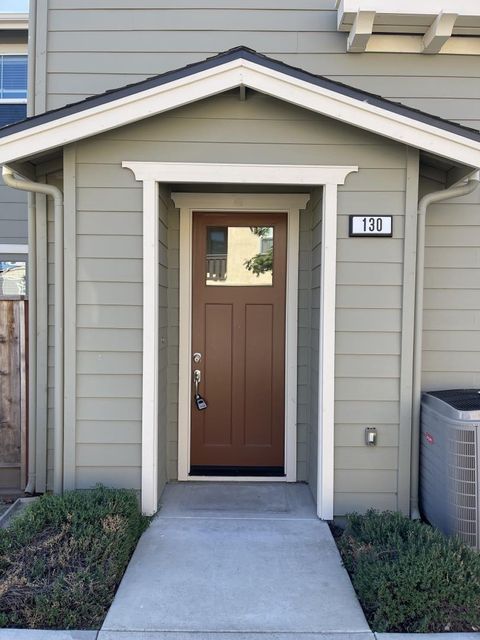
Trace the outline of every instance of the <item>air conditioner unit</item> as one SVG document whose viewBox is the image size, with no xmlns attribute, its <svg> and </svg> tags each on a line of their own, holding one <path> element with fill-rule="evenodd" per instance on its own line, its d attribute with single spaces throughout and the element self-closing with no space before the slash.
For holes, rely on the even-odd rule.
<svg viewBox="0 0 480 640">
<path fill-rule="evenodd" d="M 432 524 L 448 535 L 456 535 L 469 546 L 480 550 L 480 389 L 456 389 L 424 393 L 422 397 L 421 414 L 420 483 L 420 496 L 423 515 Z"/>
</svg>

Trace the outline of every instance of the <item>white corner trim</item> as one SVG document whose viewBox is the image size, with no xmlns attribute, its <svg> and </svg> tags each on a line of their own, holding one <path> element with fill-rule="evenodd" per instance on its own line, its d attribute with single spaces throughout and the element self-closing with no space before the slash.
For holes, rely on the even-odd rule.
<svg viewBox="0 0 480 640">
<path fill-rule="evenodd" d="M 191 439 L 190 435 L 191 407 L 191 353 L 192 281 L 191 268 L 193 212 L 198 211 L 244 212 L 249 211 L 272 213 L 282 211 L 287 213 L 287 269 L 286 292 L 285 392 L 285 477 L 280 480 L 295 483 L 297 476 L 297 332 L 298 286 L 299 211 L 304 209 L 310 197 L 310 194 L 270 194 L 172 193 L 172 199 L 176 207 L 180 209 L 180 250 L 179 263 L 183 266 L 180 270 L 179 319 L 179 382 L 178 405 L 178 480 L 183 481 L 212 481 L 211 477 L 189 476 Z M 239 481 L 238 477 L 222 477 L 222 481 Z"/>
<path fill-rule="evenodd" d="M 356 166 L 336 167 L 333 174 L 328 167 L 318 166 L 312 186 L 324 186 L 324 240 L 322 244 L 322 294 L 320 343 L 323 349 L 320 365 L 320 378 L 323 403 L 319 418 L 319 439 L 324 438 L 326 446 L 322 448 L 318 461 L 318 516 L 323 519 L 331 519 L 333 511 L 333 466 L 334 346 L 336 258 L 336 203 L 337 185 L 344 183 L 346 176 L 359 170 Z M 143 210 L 144 214 L 144 267 L 143 350 L 142 431 L 142 509 L 144 513 L 153 513 L 157 510 L 158 442 L 158 273 L 158 183 L 164 179 L 144 180 Z M 272 207 L 272 198 L 283 198 L 279 210 L 300 208 L 306 204 L 305 194 L 234 194 L 233 205 L 236 209 L 242 203 L 251 207 Z M 194 205 L 186 200 L 193 194 L 175 194 L 176 206 L 187 210 L 187 215 L 181 216 L 181 233 L 191 238 L 191 221 L 193 208 L 210 207 L 212 194 L 197 194 Z M 180 248 L 180 261 L 183 266 L 180 277 L 180 305 L 190 305 L 189 294 L 191 287 L 191 254 L 185 246 Z M 205 180 L 205 164 L 199 165 L 188 163 L 189 182 L 198 181 L 199 174 L 206 183 L 218 183 L 217 169 L 222 165 L 211 164 Z M 256 177 L 254 184 L 258 184 L 259 165 L 242 165 L 243 169 L 232 173 L 231 183 L 245 184 L 247 176 Z M 181 358 L 190 350 L 190 334 L 189 323 L 184 323 L 180 328 Z M 185 177 L 185 167 L 180 163 L 172 163 L 178 170 L 177 177 L 171 168 L 171 182 L 179 182 L 181 177 Z M 144 163 L 127 162 L 121 165 L 140 175 Z M 215 194 L 216 206 L 223 208 L 231 194 Z M 183 373 L 178 376 L 184 394 L 187 385 L 190 398 L 190 376 L 188 372 L 188 384 Z M 183 459 L 178 471 L 183 479 L 188 475 L 188 459 Z M 189 423 L 189 415 L 184 413 L 178 416 L 184 425 Z M 293 405 L 287 405 L 287 415 L 293 415 Z M 290 445 L 286 460 L 294 459 Z M 165 163 L 158 163 L 158 176 Z M 338 182 L 331 182 L 331 175 L 337 175 Z M 296 322 L 292 316 L 289 332 L 293 333 L 292 323 Z M 285 165 L 276 165 L 277 170 L 285 170 Z M 287 164 L 287 172 L 295 169 Z M 296 286 L 292 279 L 288 286 Z M 265 175 L 272 176 L 269 169 Z"/>
<path fill-rule="evenodd" d="M 0 244 L 0 254 L 28 254 L 28 244 Z"/>
<path fill-rule="evenodd" d="M 372 104 L 368 101 L 355 98 L 249 60 L 240 58 L 192 74 L 149 89 L 120 98 L 12 133 L 0 140 L 0 165 L 42 152 L 162 113 L 240 86 L 245 86 L 296 105 L 420 149 L 476 167 L 480 167 L 480 142 Z"/>
</svg>

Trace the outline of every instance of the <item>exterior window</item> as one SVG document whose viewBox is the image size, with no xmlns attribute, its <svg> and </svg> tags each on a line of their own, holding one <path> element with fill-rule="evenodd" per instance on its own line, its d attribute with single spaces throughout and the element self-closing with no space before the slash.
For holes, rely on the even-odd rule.
<svg viewBox="0 0 480 640">
<path fill-rule="evenodd" d="M 27 85 L 27 55 L 0 55 L 0 127 L 22 119 L 26 117 Z"/>
<path fill-rule="evenodd" d="M 24 297 L 26 296 L 26 262 L 22 261 L 0 261 L 0 299 Z"/>
</svg>

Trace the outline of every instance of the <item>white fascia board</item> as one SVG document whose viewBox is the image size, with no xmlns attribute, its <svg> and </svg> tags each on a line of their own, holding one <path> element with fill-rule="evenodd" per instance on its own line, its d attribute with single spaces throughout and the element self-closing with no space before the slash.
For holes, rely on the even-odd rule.
<svg viewBox="0 0 480 640">
<path fill-rule="evenodd" d="M 137 93 L 12 134 L 0 141 L 0 164 L 4 164 L 77 141 L 223 92 L 243 85 L 293 104 L 394 140 L 468 165 L 476 168 L 480 167 L 480 143 L 470 139 L 350 97 L 247 60 L 238 59 L 210 69 Z"/>
<path fill-rule="evenodd" d="M 458 161 L 476 168 L 480 167 L 480 143 L 470 139 L 421 122 L 376 106 L 286 75 L 247 61 L 243 76 L 243 82 L 247 86 L 272 96 L 332 118 L 413 147 L 428 151 L 446 158 Z"/>
<path fill-rule="evenodd" d="M 341 0 L 337 3 L 337 7 L 339 18 L 339 27 L 341 20 L 345 25 L 345 29 L 347 29 L 347 22 L 352 23 L 353 15 L 360 11 L 373 11 L 383 15 L 400 15 L 423 16 L 428 15 L 437 16 L 440 12 L 449 13 L 455 13 L 462 16 L 468 16 L 475 17 L 480 16 L 480 3 L 476 0 L 388 0 L 388 3 L 384 0 Z"/>
<path fill-rule="evenodd" d="M 0 13 L 0 30 L 28 30 L 28 13 Z"/>
<path fill-rule="evenodd" d="M 387 33 L 399 37 L 407 35 L 426 34 L 427 38 L 425 45 L 420 49 L 419 53 L 445 53 L 441 47 L 449 41 L 448 37 L 461 36 L 467 36 L 478 37 L 480 25 L 480 3 L 476 0 L 387 0 L 337 0 L 337 30 L 353 33 L 357 18 L 361 13 L 376 12 L 376 17 L 372 29 L 373 35 L 383 36 Z M 389 40 L 387 49 L 379 49 L 380 41 L 377 41 L 374 48 L 367 47 L 366 51 L 387 51 L 406 52 L 404 44 L 397 41 L 397 49 Z M 461 20 L 461 26 L 457 27 L 453 24 L 449 36 L 445 35 L 449 32 L 449 21 L 447 15 L 457 15 Z M 462 49 L 457 42 L 450 53 L 460 54 Z M 430 42 L 431 31 L 436 31 L 440 25 L 440 33 L 434 34 L 436 39 Z M 472 56 L 475 47 L 470 46 L 467 53 Z M 416 47 L 409 47 L 408 52 L 416 52 Z M 353 48 L 348 50 L 356 53 L 357 49 Z"/>
<path fill-rule="evenodd" d="M 155 87 L 81 111 L 11 134 L 8 138 L 0 139 L 0 165 L 41 152 L 46 151 L 120 127 L 234 88 L 239 87 L 239 70 L 241 59 L 231 62 Z"/>
</svg>

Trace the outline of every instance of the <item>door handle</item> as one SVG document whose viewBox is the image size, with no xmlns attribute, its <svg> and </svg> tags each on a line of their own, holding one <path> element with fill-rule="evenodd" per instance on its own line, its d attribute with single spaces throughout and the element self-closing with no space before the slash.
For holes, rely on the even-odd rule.
<svg viewBox="0 0 480 640">
<path fill-rule="evenodd" d="M 196 390 L 197 393 L 198 391 L 198 386 L 201 381 L 201 371 L 198 369 L 197 369 L 193 371 L 193 380 L 195 384 Z"/>
<path fill-rule="evenodd" d="M 199 385 L 201 381 L 201 370 L 197 369 L 193 371 L 193 381 L 195 385 L 195 391 L 194 398 L 195 404 L 198 410 L 203 410 L 207 408 L 207 404 L 204 398 L 200 395 L 199 390 Z"/>
</svg>

